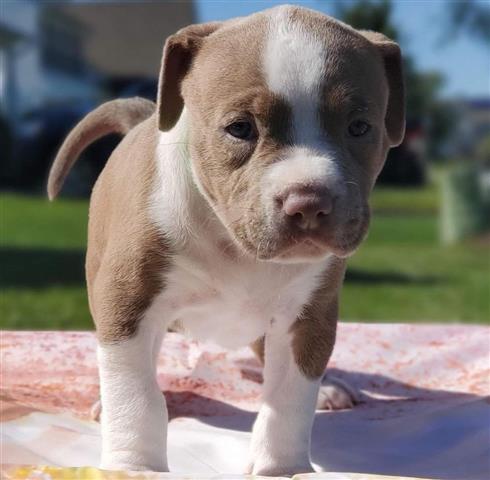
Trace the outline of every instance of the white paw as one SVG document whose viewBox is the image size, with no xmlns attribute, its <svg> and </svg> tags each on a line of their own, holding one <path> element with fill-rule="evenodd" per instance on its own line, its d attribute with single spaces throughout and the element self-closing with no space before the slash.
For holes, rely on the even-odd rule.
<svg viewBox="0 0 490 480">
<path fill-rule="evenodd" d="M 323 379 L 319 391 L 316 408 L 322 410 L 340 410 L 353 408 L 355 404 L 359 403 L 359 393 L 345 382 L 337 378 L 326 374 Z"/>
<path fill-rule="evenodd" d="M 130 472 L 134 471 L 147 472 L 168 472 L 168 468 L 160 466 L 155 467 L 150 465 L 142 465 L 134 463 L 110 462 L 104 462 L 99 465 L 100 470 L 119 471 Z"/>
</svg>

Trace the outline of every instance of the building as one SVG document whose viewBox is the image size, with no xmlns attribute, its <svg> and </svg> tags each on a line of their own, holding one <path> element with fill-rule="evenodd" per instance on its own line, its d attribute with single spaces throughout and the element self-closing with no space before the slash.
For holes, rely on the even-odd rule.
<svg viewBox="0 0 490 480">
<path fill-rule="evenodd" d="M 38 0 L 19 0 L 15 2 L 2 2 L 0 20 L 0 55 L 1 63 L 0 90 L 2 114 L 15 125 L 22 114 L 43 105 L 85 99 L 97 100 L 105 93 L 100 89 L 101 79 L 113 77 L 157 77 L 164 39 L 181 27 L 195 22 L 194 4 L 190 1 L 172 2 L 84 2 L 76 1 L 42 2 Z"/>
<path fill-rule="evenodd" d="M 2 2 L 0 20 L 0 47 L 1 63 L 0 90 L 2 115 L 7 118 L 12 129 L 16 129 L 24 114 L 43 105 L 97 97 L 98 89 L 95 74 L 90 69 L 82 53 L 84 43 L 90 32 L 77 20 L 64 13 L 57 4 L 23 0 L 16 2 Z"/>
<path fill-rule="evenodd" d="M 98 104 L 113 97 L 139 95 L 154 99 L 163 45 L 167 37 L 182 27 L 195 22 L 194 4 L 190 1 L 105 1 L 101 2 L 83 1 L 0 0 L 0 149 L 4 158 L 0 167 L 0 187 L 5 188 L 39 188 L 43 182 L 58 146 L 75 123 Z M 90 179 L 97 175 L 107 156 L 103 151 L 97 161 L 82 163 L 97 166 L 91 167 Z M 75 181 L 83 176 L 76 169 L 70 179 Z"/>
<path fill-rule="evenodd" d="M 63 11 L 87 27 L 90 32 L 84 44 L 84 53 L 89 63 L 105 75 L 115 77 L 156 77 L 159 69 L 163 45 L 167 37 L 183 27 L 196 22 L 194 5 L 192 1 L 143 1 L 135 2 L 113 1 L 100 3 L 86 2 L 66 3 L 63 7 Z"/>
</svg>

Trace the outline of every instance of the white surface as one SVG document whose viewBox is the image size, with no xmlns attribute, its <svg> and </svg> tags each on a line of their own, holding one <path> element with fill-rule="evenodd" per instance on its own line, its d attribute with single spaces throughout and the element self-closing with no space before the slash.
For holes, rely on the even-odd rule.
<svg viewBox="0 0 490 480">
<path fill-rule="evenodd" d="M 488 400 L 460 399 L 451 403 L 425 402 L 424 409 L 397 417 L 395 409 L 382 419 L 371 418 L 379 413 L 379 408 L 358 407 L 348 411 L 317 413 L 313 430 L 312 450 L 314 463 L 326 470 L 389 474 L 432 478 L 486 480 L 490 477 L 490 420 Z M 249 431 L 254 418 L 254 413 L 242 411 L 237 415 L 225 417 L 180 418 L 169 422 L 169 464 L 172 472 L 205 475 L 219 474 L 241 474 L 246 464 L 250 435 Z M 49 464 L 63 466 L 97 466 L 100 448 L 99 425 L 94 422 L 85 422 L 65 414 L 53 415 L 41 413 L 35 413 L 3 424 L 2 445 L 26 445 Z M 62 431 L 64 435 L 42 435 L 48 429 Z M 8 463 L 15 463 L 15 457 L 2 458 Z"/>
</svg>

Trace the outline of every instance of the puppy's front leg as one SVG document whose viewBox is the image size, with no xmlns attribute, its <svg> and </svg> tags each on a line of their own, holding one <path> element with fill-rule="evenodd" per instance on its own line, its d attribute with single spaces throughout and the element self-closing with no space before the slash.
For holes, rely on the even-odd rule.
<svg viewBox="0 0 490 480">
<path fill-rule="evenodd" d="M 335 291 L 333 295 L 323 294 L 320 300 L 305 308 L 300 316 L 288 331 L 280 332 L 273 328 L 265 335 L 264 356 L 264 379 L 263 402 L 253 429 L 251 449 L 251 473 L 266 475 L 289 475 L 313 471 L 310 458 L 310 438 L 321 379 L 334 345 L 337 320 L 337 297 Z M 317 294 L 323 293 L 321 288 Z"/>
<path fill-rule="evenodd" d="M 114 343 L 99 343 L 97 352 L 99 365 L 102 410 L 101 417 L 102 443 L 101 468 L 115 470 L 143 470 L 168 471 L 166 452 L 166 442 L 168 417 L 165 399 L 159 388 L 156 378 L 156 361 L 162 338 L 160 325 L 142 320 L 134 336 Z"/>
<path fill-rule="evenodd" d="M 265 355 L 264 378 L 263 403 L 253 428 L 251 448 L 252 473 L 264 475 L 292 475 L 297 473 L 313 471 L 309 456 L 310 438 L 319 386 L 321 378 L 311 379 L 306 377 L 298 367 L 294 359 L 291 343 L 291 334 L 267 334 L 265 340 Z"/>
</svg>

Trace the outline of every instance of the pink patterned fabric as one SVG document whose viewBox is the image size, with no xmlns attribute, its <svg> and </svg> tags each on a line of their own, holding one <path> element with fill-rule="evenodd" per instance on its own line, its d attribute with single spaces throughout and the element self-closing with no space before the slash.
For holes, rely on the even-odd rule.
<svg viewBox="0 0 490 480">
<path fill-rule="evenodd" d="M 337 376 L 370 393 L 363 398 L 369 404 L 371 399 L 404 397 L 414 400 L 452 398 L 459 394 L 490 395 L 490 331 L 487 327 L 349 324 L 340 324 L 337 344 L 328 368 Z M 2 396 L 28 407 L 48 412 L 70 411 L 82 417 L 89 417 L 91 407 L 98 397 L 98 377 L 96 364 L 94 335 L 89 332 L 3 332 L 1 343 L 3 363 Z M 230 352 L 210 344 L 204 345 L 174 333 L 169 333 L 164 340 L 158 364 L 158 378 L 162 391 L 166 392 L 171 416 L 192 415 L 211 415 L 228 413 L 228 404 L 255 411 L 260 401 L 261 367 L 248 348 Z"/>
<path fill-rule="evenodd" d="M 443 478 L 490 478 L 489 441 L 490 349 L 490 328 L 482 326 L 339 324 L 337 343 L 328 371 L 361 391 L 361 403 L 351 411 L 318 413 L 313 434 L 313 459 L 323 468 L 348 471 L 399 474 Z M 98 378 L 96 364 L 94 334 L 87 332 L 2 332 L 1 344 L 2 360 L 2 419 L 10 429 L 29 413 L 37 411 L 56 414 L 69 412 L 82 420 L 90 419 L 90 408 L 98 398 Z M 158 363 L 158 380 L 167 400 L 172 425 L 184 424 L 198 428 L 203 424 L 235 432 L 246 432 L 260 403 L 261 367 L 249 349 L 231 352 L 212 345 L 199 344 L 178 334 L 170 333 L 165 337 Z M 4 445 L 3 460 L 8 463 L 29 463 L 29 458 L 21 459 L 22 442 L 8 437 Z M 385 458 L 378 450 L 385 449 Z"/>
</svg>

